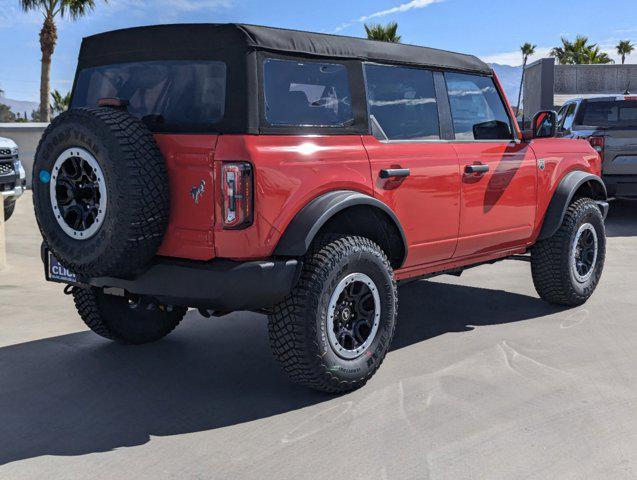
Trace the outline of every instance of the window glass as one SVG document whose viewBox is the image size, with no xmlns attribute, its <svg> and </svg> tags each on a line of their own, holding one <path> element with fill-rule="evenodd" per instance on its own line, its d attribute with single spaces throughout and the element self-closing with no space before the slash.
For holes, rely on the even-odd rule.
<svg viewBox="0 0 637 480">
<path fill-rule="evenodd" d="M 391 140 L 434 140 L 440 138 L 439 119 L 432 71 L 412 68 L 365 64 L 366 85 L 370 120 L 375 135 L 380 138 Z"/>
<path fill-rule="evenodd" d="M 569 104 L 565 113 L 564 118 L 562 125 L 562 128 L 565 130 L 570 131 L 572 127 L 575 116 L 576 110 L 576 104 L 572 103 L 573 104 Z"/>
<path fill-rule="evenodd" d="M 266 59 L 264 66 L 265 118 L 272 125 L 299 126 L 343 126 L 353 121 L 353 116 L 347 70 L 344 65 L 327 63 Z"/>
<path fill-rule="evenodd" d="M 562 106 L 558 112 L 558 125 L 562 125 L 568 106 L 569 105 L 564 105 L 566 106 Z"/>
<path fill-rule="evenodd" d="M 607 128 L 620 127 L 637 127 L 637 101 L 623 101 L 589 101 L 584 103 L 582 107 L 583 111 L 581 123 L 588 126 L 609 127 Z"/>
<path fill-rule="evenodd" d="M 504 140 L 513 138 L 510 121 L 508 114 L 493 81 L 490 77 L 456 73 L 445 73 L 446 80 L 456 140 Z"/>
<path fill-rule="evenodd" d="M 211 61 L 149 61 L 145 62 L 125 63 L 83 69 L 79 74 L 72 103 L 72 107 L 95 106 L 101 98 L 115 97 L 129 101 L 128 111 L 140 119 L 153 131 L 162 131 L 183 130 L 193 127 L 197 129 L 218 123 L 224 116 L 226 92 L 226 66 L 223 62 Z"/>
</svg>

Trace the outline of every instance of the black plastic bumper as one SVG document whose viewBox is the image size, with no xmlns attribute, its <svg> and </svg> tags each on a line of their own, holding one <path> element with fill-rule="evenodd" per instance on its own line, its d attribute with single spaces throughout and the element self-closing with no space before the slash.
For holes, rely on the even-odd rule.
<svg viewBox="0 0 637 480">
<path fill-rule="evenodd" d="M 603 179 L 607 187 L 608 193 L 610 197 L 637 197 L 637 175 L 604 175 Z"/>
<path fill-rule="evenodd" d="M 89 279 L 87 283 L 96 287 L 109 287 L 123 289 L 132 294 L 153 296 L 166 303 L 226 312 L 241 310 L 257 310 L 275 305 L 287 296 L 298 278 L 300 271 L 300 262 L 293 259 L 239 262 L 220 260 L 198 263 L 184 262 L 177 260 L 159 259 L 138 277 L 131 280 L 107 277 Z"/>
<path fill-rule="evenodd" d="M 275 305 L 288 295 L 299 277 L 302 263 L 295 259 L 279 259 L 239 262 L 219 259 L 208 262 L 185 261 L 158 257 L 144 272 L 131 279 L 108 277 L 87 278 L 77 275 L 76 282 L 53 278 L 48 273 L 48 251 L 43 244 L 42 254 L 47 280 L 76 285 L 120 289 L 132 294 L 154 297 L 165 303 L 224 312 L 243 310 L 258 310 Z"/>
</svg>

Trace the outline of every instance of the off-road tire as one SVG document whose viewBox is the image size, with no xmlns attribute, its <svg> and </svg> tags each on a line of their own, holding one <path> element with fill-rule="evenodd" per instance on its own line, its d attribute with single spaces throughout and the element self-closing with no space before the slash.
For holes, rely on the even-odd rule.
<svg viewBox="0 0 637 480">
<path fill-rule="evenodd" d="M 552 237 L 539 241 L 531 250 L 531 266 L 533 281 L 536 289 L 541 298 L 550 303 L 565 306 L 579 306 L 586 302 L 594 292 L 601 277 L 604 265 L 606 240 L 604 222 L 600 210 L 594 201 L 588 198 L 580 198 L 571 204 L 567 210 L 561 226 Z M 579 282 L 573 274 L 570 261 L 574 253 L 573 243 L 580 226 L 589 223 L 594 227 L 598 241 L 598 252 L 593 273 L 586 282 Z"/>
<path fill-rule="evenodd" d="M 15 208 L 15 200 L 11 201 L 7 200 L 4 200 L 4 220 L 7 221 L 11 218 L 14 212 Z"/>
<path fill-rule="evenodd" d="M 144 304 L 133 307 L 126 298 L 104 294 L 101 290 L 93 288 L 76 288 L 73 293 L 74 300 L 77 311 L 84 322 L 93 332 L 107 339 L 124 344 L 142 344 L 154 342 L 161 339 L 173 331 L 182 320 L 186 312 L 186 308 Z"/>
<path fill-rule="evenodd" d="M 140 121 L 124 111 L 111 108 L 102 107 L 73 109 L 56 117 L 44 133 L 36 153 L 33 182 L 35 212 L 38 224 L 47 245 L 62 264 L 76 273 L 91 277 L 108 276 L 129 276 L 140 270 L 156 255 L 167 227 L 169 212 L 169 186 L 166 165 L 152 134 Z M 49 178 L 56 159 L 70 148 L 81 148 L 93 155 L 103 172 L 107 198 L 105 218 L 96 234 L 88 239 L 79 240 L 66 234 L 56 220 L 51 203 Z"/>
<path fill-rule="evenodd" d="M 351 391 L 361 387 L 372 377 L 381 364 L 391 344 L 395 329 L 398 306 L 397 288 L 392 268 L 385 254 L 378 245 L 366 238 L 354 236 L 322 238 L 313 244 L 304 259 L 300 278 L 290 295 L 273 309 L 269 317 L 269 333 L 271 348 L 275 357 L 292 380 L 302 385 L 325 392 L 336 393 Z M 327 320 L 329 300 L 337 285 L 343 278 L 352 273 L 362 273 L 370 277 L 377 287 L 380 299 L 381 311 L 378 330 L 372 342 L 360 357 L 347 360 L 337 355 L 327 339 Z"/>
</svg>

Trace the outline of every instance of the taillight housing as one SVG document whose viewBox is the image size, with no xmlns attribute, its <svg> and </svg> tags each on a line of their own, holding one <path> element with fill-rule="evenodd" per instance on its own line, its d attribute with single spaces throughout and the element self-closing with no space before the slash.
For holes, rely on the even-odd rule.
<svg viewBox="0 0 637 480">
<path fill-rule="evenodd" d="M 598 171 L 601 172 L 604 159 L 604 154 L 605 138 L 602 136 L 590 136 L 588 139 L 589 142 L 593 148 L 593 149 L 597 151 L 599 159 L 599 163 L 596 167 L 600 170 Z"/>
<path fill-rule="evenodd" d="M 221 171 L 222 211 L 223 217 L 222 221 L 224 229 L 240 229 L 245 228 L 252 224 L 253 218 L 253 207 L 254 203 L 253 194 L 253 170 L 251 165 L 247 162 L 226 162 L 222 164 Z"/>
<path fill-rule="evenodd" d="M 603 160 L 603 155 L 605 143 L 605 140 L 603 136 L 592 136 L 588 138 L 589 142 L 594 149 L 599 153 L 601 159 L 602 157 Z"/>
</svg>

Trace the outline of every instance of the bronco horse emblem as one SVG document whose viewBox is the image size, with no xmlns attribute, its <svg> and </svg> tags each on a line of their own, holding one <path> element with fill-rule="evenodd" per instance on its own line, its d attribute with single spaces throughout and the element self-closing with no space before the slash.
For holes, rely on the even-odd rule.
<svg viewBox="0 0 637 480">
<path fill-rule="evenodd" d="M 201 180 L 200 184 L 197 186 L 193 186 L 191 190 L 191 195 L 194 201 L 195 205 L 198 205 L 200 197 L 204 194 L 205 190 L 205 180 Z"/>
</svg>

